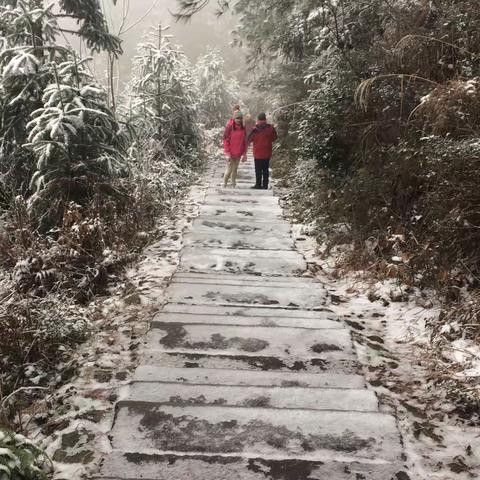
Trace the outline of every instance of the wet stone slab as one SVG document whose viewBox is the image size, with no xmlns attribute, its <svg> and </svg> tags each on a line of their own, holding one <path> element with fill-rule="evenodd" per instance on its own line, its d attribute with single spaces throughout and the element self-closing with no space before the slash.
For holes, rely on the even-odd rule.
<svg viewBox="0 0 480 480">
<path fill-rule="evenodd" d="M 323 314 L 320 311 L 317 318 L 298 318 L 283 316 L 265 316 L 225 315 L 208 313 L 204 314 L 158 312 L 152 320 L 152 327 L 155 328 L 166 323 L 205 324 L 254 327 L 258 326 L 271 328 L 282 327 L 287 327 L 307 329 L 328 329 L 345 328 L 344 324 L 332 314 Z"/>
<path fill-rule="evenodd" d="M 206 232 L 218 235 L 220 237 L 227 233 L 234 234 L 261 234 L 274 235 L 286 238 L 291 240 L 291 229 L 290 225 L 284 222 L 260 221 L 258 219 L 254 221 L 248 221 L 244 219 L 240 219 L 235 217 L 231 218 L 224 218 L 220 219 L 215 217 L 207 216 L 203 216 L 194 220 L 193 224 L 189 232 L 198 233 Z"/>
<path fill-rule="evenodd" d="M 282 212 L 281 207 L 272 205 L 269 209 L 258 206 L 248 206 L 244 205 L 232 207 L 230 206 L 220 206 L 204 205 L 200 207 L 200 216 L 204 215 L 219 218 L 227 217 L 232 218 L 245 219 L 246 221 L 253 220 L 258 218 L 266 220 L 282 220 Z"/>
<path fill-rule="evenodd" d="M 316 388 L 359 389 L 365 388 L 365 382 L 362 376 L 352 374 L 327 372 L 323 373 L 308 373 L 300 371 L 293 372 L 273 370 L 269 371 L 230 369 L 186 368 L 160 367 L 145 365 L 138 368 L 135 374 L 134 380 L 140 382 L 161 382 L 242 386 L 256 386 Z"/>
<path fill-rule="evenodd" d="M 244 231 L 221 233 L 195 232 L 187 233 L 184 238 L 184 244 L 188 246 L 228 248 L 240 250 L 243 249 L 257 249 L 278 251 L 279 250 L 294 250 L 294 245 L 293 241 L 288 234 L 283 236 L 273 234 L 273 232 L 262 232 L 261 230 L 253 232 L 242 232 Z"/>
<path fill-rule="evenodd" d="M 344 389 L 340 391 L 336 389 L 321 388 L 250 386 L 198 385 L 172 383 L 136 382 L 123 390 L 121 406 L 127 406 L 133 402 L 150 402 L 158 405 L 195 406 L 209 405 L 247 407 L 308 409 L 317 410 L 359 411 L 378 411 L 378 402 L 374 392 L 364 389 Z"/>
<path fill-rule="evenodd" d="M 223 197 L 230 197 L 234 198 L 238 196 L 250 196 L 254 197 L 273 196 L 273 190 L 257 190 L 246 188 L 239 188 L 235 189 L 227 188 L 222 188 L 219 183 L 216 185 L 212 185 L 207 191 L 207 195 L 211 193 Z"/>
<path fill-rule="evenodd" d="M 207 273 L 216 272 L 265 274 L 272 275 L 292 275 L 298 272 L 303 272 L 306 268 L 306 263 L 302 256 L 296 252 L 292 251 L 288 251 L 280 252 L 272 258 L 271 252 L 259 250 L 244 250 L 235 252 L 234 256 L 229 249 L 218 249 L 185 247 L 181 254 L 181 261 L 179 271 L 184 272 L 205 272 Z"/>
<path fill-rule="evenodd" d="M 315 462 L 311 461 L 292 459 L 273 459 L 220 455 L 159 455 L 144 453 L 115 452 L 112 458 L 105 463 L 102 469 L 105 480 L 136 480 L 140 478 L 146 480 L 250 480 L 386 480 L 393 478 L 403 478 L 395 475 L 402 470 L 397 466 L 388 463 L 379 465 L 359 462 L 344 462 L 329 460 Z"/>
<path fill-rule="evenodd" d="M 290 239 L 290 230 L 289 225 L 284 225 L 280 226 L 271 222 L 235 222 L 227 220 L 206 219 L 202 218 L 196 220 L 196 224 L 188 231 L 196 233 L 204 233 L 221 238 L 224 234 L 257 235 L 274 236 Z M 230 252 L 231 256 L 235 256 L 234 252 Z"/>
<path fill-rule="evenodd" d="M 312 277 L 296 276 L 287 276 L 265 275 L 260 276 L 248 274 L 225 274 L 217 272 L 205 273 L 194 273 L 178 272 L 173 277 L 173 282 L 178 283 L 186 282 L 193 283 L 197 283 L 214 284 L 218 281 L 232 285 L 237 285 L 241 286 L 248 285 L 271 285 L 287 287 L 292 286 L 296 288 L 306 285 L 309 288 L 316 288 L 320 289 L 325 288 L 322 282 Z"/>
<path fill-rule="evenodd" d="M 168 290 L 168 301 L 178 303 L 222 305 L 248 305 L 304 308 L 305 309 L 326 306 L 328 298 L 324 289 L 306 284 L 302 285 L 293 283 L 285 286 L 279 284 L 269 285 L 227 284 L 173 283 Z"/>
<path fill-rule="evenodd" d="M 235 189 L 243 188 L 248 189 L 254 185 L 256 180 L 255 181 L 255 176 L 250 174 L 246 175 L 246 174 L 239 173 L 236 180 L 236 185 Z M 212 179 L 211 185 L 223 188 L 224 181 L 223 180 L 223 175 L 221 175 Z M 232 188 L 230 181 L 226 188 L 227 190 Z"/>
<path fill-rule="evenodd" d="M 246 188 L 249 188 L 255 184 L 255 175 L 250 171 L 242 170 L 238 170 L 237 175 L 236 184 L 237 188 L 244 184 Z M 223 170 L 220 174 L 215 176 L 214 181 L 217 184 L 223 186 L 223 181 L 224 175 Z M 230 181 L 227 188 L 231 187 Z"/>
<path fill-rule="evenodd" d="M 219 353 L 174 351 L 144 350 L 141 357 L 142 362 L 147 365 L 191 369 L 218 369 L 264 371 L 295 372 L 322 373 L 329 372 L 333 373 L 356 374 L 360 373 L 360 366 L 356 358 L 321 358 L 315 357 L 308 359 L 297 359 L 287 356 L 267 356 L 258 354 L 239 354 L 235 355 Z"/>
<path fill-rule="evenodd" d="M 290 308 L 275 308 L 252 306 L 214 306 L 168 303 L 162 307 L 162 312 L 169 313 L 187 313 L 199 315 L 233 316 L 236 317 L 265 317 L 269 319 L 273 318 L 302 319 L 330 319 L 337 320 L 338 318 L 334 312 L 328 308 L 323 308 L 312 310 L 305 310 Z M 259 277 L 257 281 L 262 282 L 264 277 Z M 177 275 L 181 278 L 185 279 L 189 277 Z"/>
<path fill-rule="evenodd" d="M 243 206 L 251 206 L 249 207 L 258 206 L 263 208 L 279 205 L 278 197 L 269 196 L 265 196 L 256 197 L 252 195 L 238 195 L 238 194 L 230 196 L 225 195 L 221 195 L 214 193 L 206 194 L 204 203 L 213 206 L 223 206 L 225 205 L 234 207 Z"/>
<path fill-rule="evenodd" d="M 254 355 L 291 357 L 295 359 L 309 359 L 313 358 L 332 359 L 353 357 L 353 350 L 350 332 L 346 329 L 324 329 L 318 330 L 306 329 L 257 327 L 253 330 L 248 326 L 208 325 L 157 322 L 147 335 L 144 342 L 145 348 L 149 350 L 185 352 L 200 352 L 239 355 Z"/>
<path fill-rule="evenodd" d="M 284 458 L 293 458 L 309 460 L 324 460 L 326 451 L 340 459 L 365 459 L 379 461 L 395 461 L 401 452 L 394 418 L 380 413 L 360 412 L 316 411 L 291 409 L 247 408 L 204 406 L 156 406 L 146 403 L 131 405 L 119 409 L 113 433 L 113 449 L 128 450 L 133 444 L 139 450 L 155 449 L 161 452 L 212 453 L 222 453 L 264 456 L 280 455 Z"/>
</svg>

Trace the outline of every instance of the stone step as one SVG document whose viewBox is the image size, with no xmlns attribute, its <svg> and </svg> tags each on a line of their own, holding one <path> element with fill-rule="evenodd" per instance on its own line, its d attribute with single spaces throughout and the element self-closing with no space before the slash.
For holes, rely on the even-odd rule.
<svg viewBox="0 0 480 480">
<path fill-rule="evenodd" d="M 275 328 L 258 326 L 253 329 L 249 326 L 171 323 L 162 323 L 157 321 L 144 339 L 145 348 L 150 351 L 154 350 L 164 352 L 172 351 L 190 353 L 209 353 L 227 355 L 256 355 L 291 358 L 295 360 L 306 360 L 314 358 L 327 359 L 349 358 L 353 356 L 353 348 L 349 329 L 302 329 L 279 327 Z"/>
<path fill-rule="evenodd" d="M 236 386 L 247 386 L 288 387 L 348 389 L 365 389 L 365 382 L 363 376 L 354 374 L 336 373 L 315 373 L 280 371 L 238 370 L 215 368 L 217 369 L 203 368 L 178 368 L 149 365 L 142 365 L 135 370 L 134 380 L 138 382 L 160 382 Z"/>
<path fill-rule="evenodd" d="M 255 174 L 254 165 L 254 161 L 252 157 L 251 161 L 241 162 L 239 163 L 238 167 L 237 172 L 245 172 L 250 174 L 254 176 Z M 225 165 L 218 165 L 218 168 L 216 168 L 216 173 L 219 177 L 223 177 L 223 176 L 225 169 Z"/>
<path fill-rule="evenodd" d="M 271 205 L 275 206 L 279 205 L 279 201 L 278 197 L 262 196 L 257 198 L 251 195 L 235 195 L 230 197 L 223 195 L 219 195 L 214 193 L 210 193 L 205 196 L 205 203 L 209 205 L 221 206 L 225 205 L 230 206 L 236 206 L 240 205 L 251 206 L 260 206 L 264 208 Z"/>
<path fill-rule="evenodd" d="M 227 196 L 231 196 L 233 199 L 237 196 L 241 196 L 245 195 L 262 197 L 263 196 L 273 196 L 273 190 L 258 190 L 246 188 L 238 188 L 234 189 L 230 188 L 224 188 L 218 182 L 212 183 L 207 190 L 207 194 L 212 192 L 215 194 L 223 197 Z"/>
<path fill-rule="evenodd" d="M 238 169 L 237 172 L 236 184 L 238 185 L 244 183 L 249 187 L 255 184 L 255 174 L 251 170 L 243 169 Z M 224 170 L 216 171 L 211 181 L 218 182 L 218 185 L 223 185 L 224 175 Z M 231 177 L 229 180 L 229 187 L 231 184 Z"/>
<path fill-rule="evenodd" d="M 193 220 L 192 228 L 200 224 L 207 222 L 217 224 L 224 224 L 226 229 L 229 224 L 237 224 L 242 226 L 244 232 L 257 232 L 269 228 L 276 232 L 282 232 L 291 233 L 291 224 L 281 219 L 281 217 L 264 215 L 252 217 L 245 215 L 236 215 L 232 212 L 228 212 L 221 206 L 216 210 L 201 212 L 198 217 Z M 251 225 L 251 229 L 247 230 L 247 226 Z M 202 223 L 198 222 L 194 222 L 199 219 Z M 216 214 L 217 211 L 223 213 Z"/>
<path fill-rule="evenodd" d="M 286 327 L 304 329 L 341 329 L 345 328 L 344 324 L 339 319 L 335 319 L 335 315 L 331 315 L 331 319 L 326 315 L 322 315 L 323 312 L 319 312 L 318 318 L 294 318 L 288 317 L 225 315 L 205 314 L 174 313 L 161 311 L 154 316 L 151 324 L 153 328 L 166 323 L 187 324 L 242 326 L 256 327 L 258 326 L 271 328 Z"/>
<path fill-rule="evenodd" d="M 221 232 L 221 231 L 209 233 L 210 232 L 191 232 L 184 235 L 184 244 L 188 246 L 230 248 L 239 250 L 244 249 L 258 249 L 275 251 L 284 250 L 294 250 L 294 243 L 292 239 L 289 235 L 284 235 L 267 232 L 257 231 L 253 233 L 249 232 Z"/>
<path fill-rule="evenodd" d="M 237 173 L 237 186 L 239 182 L 248 182 L 249 185 L 252 185 L 251 180 L 255 178 L 255 174 L 254 170 L 250 168 L 246 168 L 239 166 Z M 223 185 L 223 182 L 225 173 L 225 169 L 226 168 L 222 167 L 213 172 L 211 177 L 209 178 L 209 182 L 219 182 L 219 184 Z M 230 187 L 231 176 L 228 183 Z"/>
<path fill-rule="evenodd" d="M 268 208 L 259 206 L 249 206 L 243 205 L 231 207 L 224 206 L 202 205 L 199 209 L 200 216 L 206 215 L 207 216 L 211 216 L 219 219 L 223 217 L 243 219 L 250 221 L 258 218 L 266 220 L 283 220 L 282 210 L 279 205 L 272 205 Z"/>
<path fill-rule="evenodd" d="M 237 171 L 237 175 L 236 182 L 237 186 L 242 183 L 244 183 L 250 187 L 252 185 L 251 181 L 255 178 L 255 174 L 251 169 L 239 168 Z M 223 183 L 225 171 L 224 169 L 218 169 L 213 175 L 210 179 L 210 183 L 218 183 L 218 185 L 223 186 Z M 227 188 L 230 188 L 231 182 L 231 177 L 229 180 L 229 184 Z"/>
<path fill-rule="evenodd" d="M 266 318 L 270 321 L 282 321 L 282 319 L 327 319 L 336 320 L 338 317 L 333 311 L 327 308 L 323 308 L 314 310 L 304 310 L 289 308 L 270 308 L 266 307 L 246 306 L 235 307 L 229 306 L 215 306 L 168 303 L 163 306 L 162 312 L 179 313 L 187 313 L 199 315 L 233 316 L 240 317 L 257 317 Z"/>
<path fill-rule="evenodd" d="M 245 171 L 239 170 L 236 181 L 236 188 L 250 188 L 254 186 L 256 182 L 255 174 Z M 219 183 L 214 183 L 219 186 L 223 186 L 224 176 L 224 172 L 221 172 L 219 175 L 214 177 L 213 181 Z M 231 178 L 227 187 L 228 189 L 231 185 Z"/>
<path fill-rule="evenodd" d="M 248 305 L 282 307 L 293 307 L 307 309 L 326 306 L 328 298 L 326 292 L 321 286 L 316 287 L 308 284 L 291 283 L 290 285 L 277 283 L 268 285 L 252 285 L 242 281 L 236 284 L 228 283 L 226 278 L 224 284 L 204 283 L 186 283 L 175 279 L 167 291 L 167 301 L 177 303 L 188 303 L 198 305 Z"/>
<path fill-rule="evenodd" d="M 205 232 L 214 232 L 222 237 L 225 233 L 244 233 L 252 234 L 256 233 L 267 234 L 274 234 L 282 237 L 291 238 L 291 227 L 288 223 L 279 221 L 263 220 L 256 219 L 255 221 L 248 220 L 236 217 L 224 218 L 220 219 L 212 216 L 202 216 L 195 219 L 188 231 L 196 233 Z"/>
<path fill-rule="evenodd" d="M 218 282 L 241 286 L 246 285 L 272 285 L 289 288 L 302 288 L 307 285 L 310 288 L 323 288 L 324 284 L 320 281 L 311 277 L 289 276 L 279 276 L 240 274 L 208 273 L 193 273 L 179 272 L 174 275 L 173 280 L 177 282 L 201 283 L 206 284 L 214 284 Z"/>
<path fill-rule="evenodd" d="M 151 350 L 145 350 L 140 353 L 140 362 L 146 365 L 176 368 L 197 369 L 218 369 L 237 370 L 293 372 L 323 373 L 328 372 L 334 374 L 359 374 L 360 366 L 356 358 L 320 358 L 314 357 L 307 359 L 296 359 L 289 356 L 272 356 L 248 354 L 242 354 L 234 355 L 230 354 L 202 352 L 191 352 L 172 350 L 167 351 Z"/>
<path fill-rule="evenodd" d="M 159 405 L 187 406 L 192 405 L 209 405 L 243 407 L 253 407 L 287 409 L 331 410 L 338 411 L 378 411 L 378 400 L 372 391 L 364 389 L 346 389 L 317 388 L 252 386 L 198 385 L 161 382 L 135 382 L 122 389 L 121 400 L 117 405 L 121 407 L 126 406 L 134 402 L 147 402 Z"/>
<path fill-rule="evenodd" d="M 251 457 L 276 456 L 314 461 L 323 461 L 327 458 L 352 461 L 391 462 L 398 460 L 401 452 L 395 420 L 392 416 L 377 412 L 345 412 L 329 410 L 317 410 L 225 407 L 211 406 L 158 406 L 148 403 L 127 405 L 118 409 L 113 430 L 112 448 L 120 450 L 148 451 L 162 453 L 174 452 L 179 453 L 239 454 Z"/>
<path fill-rule="evenodd" d="M 192 455 L 159 454 L 132 452 L 124 452 L 116 450 L 103 465 L 101 479 L 108 480 L 222 480 L 230 479 L 239 480 L 383 480 L 406 478 L 399 476 L 402 470 L 400 462 L 367 463 L 335 461 L 327 458 L 323 461 L 312 461 L 292 459 L 248 457 L 229 455 L 208 455 L 202 454 Z"/>
<path fill-rule="evenodd" d="M 260 250 L 250 250 L 234 251 L 230 249 L 201 248 L 195 247 L 185 247 L 181 253 L 180 272 L 216 272 L 279 275 L 291 275 L 305 271 L 307 267 L 306 263 L 302 256 L 298 253 L 293 251 L 288 251 L 280 252 L 272 258 L 271 252 Z"/>
</svg>

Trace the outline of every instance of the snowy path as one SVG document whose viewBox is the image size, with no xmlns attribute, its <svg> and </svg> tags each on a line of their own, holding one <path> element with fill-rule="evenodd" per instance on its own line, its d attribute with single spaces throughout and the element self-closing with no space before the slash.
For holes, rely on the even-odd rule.
<svg viewBox="0 0 480 480">
<path fill-rule="evenodd" d="M 222 165 L 211 166 L 211 178 L 199 216 L 186 236 L 179 268 L 168 290 L 168 302 L 153 320 L 151 330 L 145 339 L 142 364 L 119 404 L 111 436 L 113 452 L 105 461 L 99 478 L 106 480 L 221 480 L 228 479 L 251 480 L 279 479 L 292 480 L 390 480 L 400 469 L 401 445 L 394 418 L 380 411 L 375 394 L 366 388 L 363 377 L 358 373 L 358 364 L 348 328 L 329 310 L 329 296 L 323 284 L 305 274 L 306 263 L 295 249 L 288 224 L 271 190 L 250 190 L 253 180 L 253 161 L 240 167 L 240 179 L 235 190 L 221 188 Z"/>
</svg>

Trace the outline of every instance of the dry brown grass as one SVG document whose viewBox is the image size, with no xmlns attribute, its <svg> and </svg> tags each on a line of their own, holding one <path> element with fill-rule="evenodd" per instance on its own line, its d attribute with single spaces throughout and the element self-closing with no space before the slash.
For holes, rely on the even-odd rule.
<svg viewBox="0 0 480 480">
<path fill-rule="evenodd" d="M 459 138 L 478 136 L 480 132 L 480 79 L 476 77 L 468 80 L 453 80 L 434 89 L 423 101 L 415 111 L 412 118 L 419 126 L 425 134 L 429 134 Z"/>
</svg>

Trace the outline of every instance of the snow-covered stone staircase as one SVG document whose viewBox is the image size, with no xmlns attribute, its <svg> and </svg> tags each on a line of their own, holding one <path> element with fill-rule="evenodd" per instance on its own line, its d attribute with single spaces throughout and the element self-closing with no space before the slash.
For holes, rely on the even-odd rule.
<svg viewBox="0 0 480 480">
<path fill-rule="evenodd" d="M 367 389 L 358 368 L 349 330 L 328 308 L 328 293 L 322 283 L 301 274 L 306 270 L 305 260 L 295 249 L 288 224 L 271 190 L 252 190 L 253 166 L 251 161 L 241 167 L 236 189 L 221 189 L 223 164 L 211 165 L 211 178 L 199 216 L 185 237 L 180 266 L 168 290 L 168 302 L 152 321 L 152 327 L 144 342 L 142 362 L 118 406 L 111 438 L 113 453 L 104 461 L 99 478 L 106 480 L 266 480 L 385 480 L 396 479 L 400 469 L 401 445 L 394 418 L 380 411 L 376 395 Z"/>
</svg>

